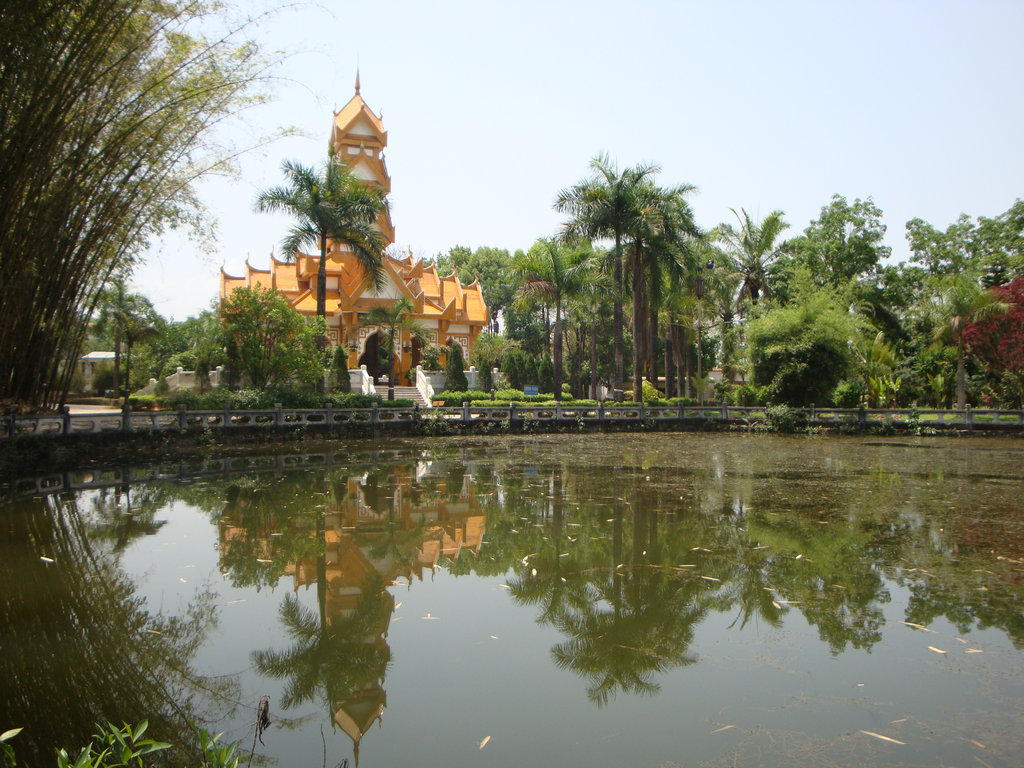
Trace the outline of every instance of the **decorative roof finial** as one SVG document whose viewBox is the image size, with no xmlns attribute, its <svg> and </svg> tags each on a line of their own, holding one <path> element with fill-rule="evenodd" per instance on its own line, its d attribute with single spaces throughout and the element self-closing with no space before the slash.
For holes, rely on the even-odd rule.
<svg viewBox="0 0 1024 768">
<path fill-rule="evenodd" d="M 357 65 L 357 70 L 355 82 L 355 93 L 358 95 L 360 92 L 360 82 L 359 69 Z"/>
</svg>

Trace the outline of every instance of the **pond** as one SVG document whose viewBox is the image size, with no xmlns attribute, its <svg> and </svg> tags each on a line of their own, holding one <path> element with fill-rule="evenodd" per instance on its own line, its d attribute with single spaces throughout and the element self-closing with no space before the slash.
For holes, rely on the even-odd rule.
<svg viewBox="0 0 1024 768">
<path fill-rule="evenodd" d="M 303 452 L 235 461 L 201 460 L 170 466 L 89 470 L 13 483 L 0 503 L 0 728 L 25 728 L 11 743 L 28 766 L 54 765 L 53 746 L 80 747 L 100 720 L 135 722 L 147 716 L 154 736 L 188 746 L 199 726 L 240 744 L 246 764 L 292 766 L 487 766 L 560 765 L 625 766 L 1016 765 L 1024 751 L 1024 442 L 1010 438 L 845 438 L 704 434 L 620 434 L 419 440 L 295 446 Z M 255 739 L 256 708 L 268 696 L 271 726 Z M 183 749 L 171 759 L 196 761 Z"/>
</svg>

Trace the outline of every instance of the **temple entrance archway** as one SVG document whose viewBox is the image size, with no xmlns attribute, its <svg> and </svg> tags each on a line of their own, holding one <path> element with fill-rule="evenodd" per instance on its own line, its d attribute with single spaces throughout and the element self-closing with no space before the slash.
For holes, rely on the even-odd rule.
<svg viewBox="0 0 1024 768">
<path fill-rule="evenodd" d="M 357 362 L 359 366 L 365 365 L 367 371 L 375 380 L 382 376 L 386 377 L 389 373 L 391 356 L 386 352 L 384 335 L 382 331 L 377 331 L 366 339 L 364 351 Z"/>
</svg>

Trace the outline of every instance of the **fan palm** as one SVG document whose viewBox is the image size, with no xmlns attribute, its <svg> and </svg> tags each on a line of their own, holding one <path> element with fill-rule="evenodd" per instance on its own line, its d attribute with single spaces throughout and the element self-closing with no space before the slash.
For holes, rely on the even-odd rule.
<svg viewBox="0 0 1024 768">
<path fill-rule="evenodd" d="M 639 204 L 642 190 L 660 169 L 657 165 L 643 164 L 620 171 L 607 155 L 602 153 L 591 161 L 590 168 L 595 172 L 591 177 L 559 192 L 554 206 L 556 210 L 569 216 L 561 234 L 568 239 L 583 238 L 591 239 L 608 238 L 614 239 L 613 262 L 614 295 L 613 299 L 614 373 L 614 386 L 617 396 L 621 396 L 623 377 L 623 245 L 641 215 Z"/>
<path fill-rule="evenodd" d="M 261 212 L 279 212 L 291 215 L 296 221 L 281 244 L 287 260 L 295 259 L 301 247 L 319 247 L 319 260 L 316 291 L 318 317 L 326 319 L 326 259 L 329 240 L 339 240 L 348 245 L 376 287 L 381 288 L 384 279 L 383 256 L 385 242 L 376 225 L 378 217 L 388 209 L 388 203 L 382 190 L 370 186 L 353 174 L 342 160 L 330 152 L 322 172 L 292 161 L 284 161 L 283 168 L 287 183 L 260 192 L 256 201 L 256 209 Z M 318 343 L 322 350 L 326 344 L 326 338 L 321 336 Z"/>
</svg>

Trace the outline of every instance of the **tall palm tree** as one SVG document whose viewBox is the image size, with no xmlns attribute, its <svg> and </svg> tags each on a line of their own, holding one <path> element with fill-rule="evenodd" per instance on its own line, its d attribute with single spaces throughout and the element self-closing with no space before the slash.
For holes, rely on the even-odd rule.
<svg viewBox="0 0 1024 768">
<path fill-rule="evenodd" d="M 561 387 L 563 375 L 563 332 L 562 321 L 563 309 L 566 301 L 587 291 L 591 287 L 589 255 L 585 250 L 572 248 L 565 244 L 543 239 L 514 261 L 514 269 L 520 280 L 517 296 L 521 299 L 537 298 L 551 302 L 555 310 L 555 320 L 553 334 L 554 399 L 561 400 Z"/>
<path fill-rule="evenodd" d="M 256 208 L 259 212 L 277 212 L 290 214 L 296 221 L 283 241 L 282 246 L 286 259 L 294 259 L 302 247 L 319 247 L 319 259 L 316 293 L 318 317 L 326 320 L 326 259 L 329 240 L 340 240 L 350 247 L 376 287 L 381 287 L 384 279 L 383 256 L 385 241 L 376 226 L 377 219 L 389 206 L 383 190 L 369 186 L 351 172 L 345 162 L 334 154 L 332 147 L 322 172 L 292 161 L 285 161 L 282 166 L 286 179 L 286 184 L 262 191 L 257 195 Z M 322 351 L 326 345 L 326 336 L 321 336 L 317 344 Z"/>
<path fill-rule="evenodd" d="M 581 238 L 610 238 L 614 240 L 613 261 L 614 295 L 613 299 L 614 349 L 615 368 L 613 385 L 617 396 L 621 396 L 623 377 L 623 244 L 640 216 L 639 201 L 641 190 L 661 168 L 653 164 L 641 164 L 619 172 L 617 166 L 603 153 L 591 160 L 590 167 L 594 172 L 591 177 L 559 192 L 554 207 L 558 212 L 568 214 L 569 219 L 563 227 L 562 236 L 568 239 Z"/>
<path fill-rule="evenodd" d="M 757 304 L 760 296 L 771 296 L 771 291 L 768 276 L 768 267 L 785 249 L 785 243 L 778 243 L 778 237 L 790 226 L 784 219 L 784 211 L 774 210 L 760 222 L 755 221 L 743 208 L 739 214 L 735 209 L 731 209 L 740 224 L 738 229 L 729 224 L 723 223 L 717 228 L 718 238 L 724 245 L 724 249 L 730 258 L 734 269 L 742 275 L 738 300 L 748 298 L 752 304 Z"/>
<path fill-rule="evenodd" d="M 685 197 L 696 189 L 693 185 L 684 184 L 664 189 L 648 182 L 641 190 L 639 213 L 632 230 L 632 271 L 634 354 L 634 399 L 640 400 L 640 379 L 645 360 L 653 384 L 656 370 L 655 352 L 658 329 L 657 313 L 662 301 L 662 287 L 666 277 L 678 282 L 682 274 L 684 263 L 692 261 L 690 244 L 695 241 L 700 242 L 703 236 L 694 221 L 693 213 Z"/>
<path fill-rule="evenodd" d="M 388 385 L 388 400 L 394 400 L 394 384 L 397 355 L 401 345 L 402 337 L 407 334 L 411 339 L 415 339 L 422 345 L 428 344 L 429 334 L 426 328 L 414 318 L 415 308 L 411 299 L 404 297 L 389 306 L 375 306 L 368 311 L 360 323 L 361 327 L 377 327 L 385 329 L 384 347 L 389 356 Z"/>
</svg>

